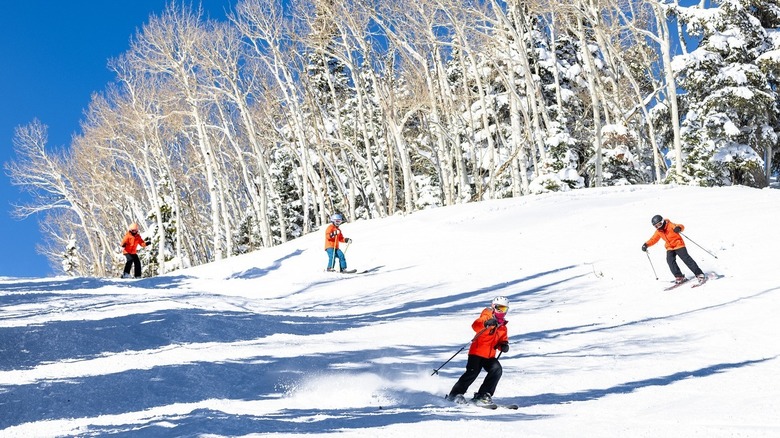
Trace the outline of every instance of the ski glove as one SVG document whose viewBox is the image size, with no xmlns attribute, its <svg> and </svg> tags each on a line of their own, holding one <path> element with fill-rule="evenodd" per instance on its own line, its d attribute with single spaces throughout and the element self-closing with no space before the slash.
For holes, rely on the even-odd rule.
<svg viewBox="0 0 780 438">
<path fill-rule="evenodd" d="M 508 343 L 501 343 L 496 346 L 496 349 L 498 349 L 502 352 L 505 353 L 509 351 L 509 347 Z"/>
<path fill-rule="evenodd" d="M 491 318 L 487 320 L 484 323 L 485 328 L 492 327 L 497 327 L 498 325 L 498 323 L 496 319 L 495 318 Z"/>
<path fill-rule="evenodd" d="M 674 227 L 673 231 L 676 233 L 680 233 L 681 231 L 681 227 L 677 226 L 675 227 Z"/>
<path fill-rule="evenodd" d="M 145 242 L 146 245 L 150 245 L 151 243 L 150 239 L 146 239 Z"/>
<path fill-rule="evenodd" d="M 330 238 L 335 238 L 339 233 L 338 231 L 334 231 L 330 233 Z"/>
<path fill-rule="evenodd" d="M 645 242 L 642 246 L 642 251 L 647 251 L 648 246 L 647 245 Z"/>
<path fill-rule="evenodd" d="M 345 238 L 345 242 L 349 244 L 350 243 L 352 242 L 352 239 L 350 238 Z"/>
</svg>

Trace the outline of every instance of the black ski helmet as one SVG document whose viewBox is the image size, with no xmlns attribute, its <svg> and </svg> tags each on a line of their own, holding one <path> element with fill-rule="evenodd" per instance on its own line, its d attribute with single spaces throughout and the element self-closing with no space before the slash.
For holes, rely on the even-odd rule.
<svg viewBox="0 0 780 438">
<path fill-rule="evenodd" d="M 652 225 L 655 226 L 659 223 L 663 222 L 663 217 L 660 215 L 656 215 L 652 217 L 651 222 Z"/>
</svg>

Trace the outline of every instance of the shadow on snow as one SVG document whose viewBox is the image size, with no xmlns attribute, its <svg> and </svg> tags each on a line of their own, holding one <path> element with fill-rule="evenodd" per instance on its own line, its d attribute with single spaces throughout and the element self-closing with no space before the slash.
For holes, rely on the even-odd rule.
<svg viewBox="0 0 780 438">
<path fill-rule="evenodd" d="M 351 351 L 326 354 L 309 354 L 305 351 L 291 357 L 260 356 L 218 363 L 205 356 L 198 362 L 123 371 L 118 373 L 76 377 L 65 380 L 41 380 L 33 383 L 0 387 L 0 429 L 25 423 L 66 418 L 95 418 L 99 416 L 138 412 L 167 405 L 194 403 L 215 399 L 252 401 L 278 399 L 305 379 L 338 374 L 370 373 L 382 376 L 420 375 L 426 369 L 431 370 L 442 361 L 395 361 L 391 364 L 377 365 L 381 359 L 450 356 L 460 345 L 434 348 L 426 345 Z M 573 269 L 570 266 L 446 297 L 413 301 L 375 314 L 325 318 L 267 315 L 245 312 L 212 312 L 201 310 L 171 310 L 93 321 L 53 322 L 32 327 L 0 329 L 0 368 L 17 370 L 66 359 L 95 357 L 112 352 L 160 348 L 172 344 L 250 340 L 278 333 L 307 335 L 321 334 L 394 318 L 437 306 L 442 314 L 474 310 L 476 300 L 484 302 L 482 295 L 502 293 L 514 300 L 538 298 L 554 292 L 553 288 L 582 275 L 550 281 L 531 289 L 521 289 L 522 282 Z M 87 427 L 93 433 L 132 434 L 142 430 L 145 436 L 158 436 L 206 434 L 239 435 L 261 432 L 282 432 L 319 433 L 452 418 L 463 413 L 456 407 L 445 406 L 439 396 L 420 392 L 398 395 L 399 403 L 383 407 L 286 409 L 282 398 L 279 409 L 269 414 L 230 414 L 213 409 L 199 409 L 146 419 L 139 423 Z M 645 387 L 669 385 L 685 379 L 703 377 L 771 360 L 767 358 L 712 365 L 699 369 L 624 383 L 608 388 L 597 388 L 565 394 L 542 394 L 501 400 L 525 406 L 559 404 L 596 399 L 614 394 L 626 394 Z M 530 337 L 554 337 L 564 332 L 576 332 L 590 325 L 524 335 Z M 518 420 L 538 418 L 514 412 L 489 415 Z M 170 287 L 182 278 L 171 277 L 154 282 L 154 287 Z M 40 283 L 16 287 L 23 294 L 45 287 Z M 64 290 L 79 287 L 52 282 Z M 265 275 L 259 271 L 248 271 L 243 275 Z M 338 367 L 345 364 L 351 365 L 347 372 Z M 96 285 L 101 280 L 88 280 L 87 284 Z"/>
</svg>

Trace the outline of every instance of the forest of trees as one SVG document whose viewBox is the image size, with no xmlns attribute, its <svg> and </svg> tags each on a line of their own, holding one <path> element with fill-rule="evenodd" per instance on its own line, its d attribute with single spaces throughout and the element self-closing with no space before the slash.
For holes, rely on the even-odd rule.
<svg viewBox="0 0 780 438">
<path fill-rule="evenodd" d="M 765 186 L 778 169 L 780 46 L 780 8 L 775 0 L 728 0 L 684 6 L 674 1 L 641 0 L 240 0 L 224 21 L 209 20 L 198 9 L 173 3 L 159 16 L 153 16 L 133 37 L 127 52 L 108 62 L 116 80 L 94 94 L 73 142 L 58 151 L 47 145 L 47 126 L 36 120 L 17 129 L 13 142 L 16 156 L 5 168 L 13 183 L 31 194 L 29 203 L 15 207 L 18 217 L 40 215 L 45 242 L 39 247 L 55 268 L 70 275 L 117 276 L 124 261 L 117 247 L 128 224 L 136 221 L 153 243 L 141 254 L 146 277 L 275 245 L 319 229 L 335 211 L 352 221 L 407 213 L 430 207 L 591 187 L 655 183 Z"/>
</svg>

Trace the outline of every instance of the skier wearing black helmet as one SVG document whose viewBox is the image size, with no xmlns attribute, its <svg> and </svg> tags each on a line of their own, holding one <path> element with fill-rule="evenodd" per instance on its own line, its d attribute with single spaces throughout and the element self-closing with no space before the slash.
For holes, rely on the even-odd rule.
<svg viewBox="0 0 780 438">
<path fill-rule="evenodd" d="M 647 248 L 654 245 L 662 238 L 665 242 L 665 247 L 667 251 L 666 259 L 670 269 L 675 278 L 676 283 L 684 283 L 686 279 L 676 261 L 678 256 L 693 273 L 701 284 L 707 279 L 704 274 L 697 264 L 688 253 L 683 238 L 680 233 L 685 229 L 684 225 L 674 223 L 660 215 L 654 215 L 651 220 L 651 224 L 655 227 L 656 231 L 650 239 L 642 245 L 642 251 L 647 251 Z"/>
</svg>

